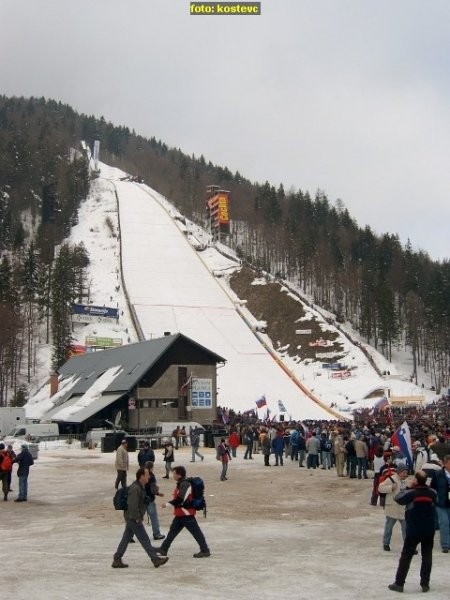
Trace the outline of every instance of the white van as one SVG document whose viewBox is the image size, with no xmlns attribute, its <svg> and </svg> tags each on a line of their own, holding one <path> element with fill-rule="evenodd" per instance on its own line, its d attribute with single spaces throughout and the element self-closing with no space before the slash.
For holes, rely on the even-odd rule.
<svg viewBox="0 0 450 600">
<path fill-rule="evenodd" d="M 51 440 L 59 438 L 59 428 L 57 423 L 34 423 L 17 426 L 14 429 L 8 437 L 15 439 L 23 439 L 29 441 Z"/>
</svg>

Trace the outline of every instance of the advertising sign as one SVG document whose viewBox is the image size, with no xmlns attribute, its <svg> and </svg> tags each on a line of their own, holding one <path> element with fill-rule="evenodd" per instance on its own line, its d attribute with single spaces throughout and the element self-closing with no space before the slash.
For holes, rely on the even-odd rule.
<svg viewBox="0 0 450 600">
<path fill-rule="evenodd" d="M 110 307 L 78 304 L 72 304 L 72 321 L 81 323 L 102 322 L 110 322 L 111 318 L 117 320 L 119 316 L 119 309 Z"/>
<path fill-rule="evenodd" d="M 101 347 L 105 348 L 122 346 L 123 340 L 120 338 L 98 337 L 96 336 L 87 336 L 85 339 L 85 343 L 86 347 Z"/>
<path fill-rule="evenodd" d="M 211 409 L 213 405 L 212 404 L 212 379 L 200 378 L 194 378 L 193 376 L 191 387 L 191 402 L 192 408 L 201 409 Z"/>
<path fill-rule="evenodd" d="M 222 194 L 218 194 L 218 219 L 220 224 L 228 224 L 229 222 L 228 198 L 228 195 Z"/>
</svg>

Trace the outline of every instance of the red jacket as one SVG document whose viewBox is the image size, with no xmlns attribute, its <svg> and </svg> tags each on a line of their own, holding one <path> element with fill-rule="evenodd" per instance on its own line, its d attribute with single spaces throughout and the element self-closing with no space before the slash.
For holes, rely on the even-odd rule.
<svg viewBox="0 0 450 600">
<path fill-rule="evenodd" d="M 185 478 L 178 481 L 175 489 L 173 493 L 173 499 L 169 503 L 174 506 L 174 517 L 195 516 L 196 512 L 195 508 L 184 508 L 183 506 L 187 504 L 188 506 L 192 500 L 192 489 L 189 481 Z"/>
<path fill-rule="evenodd" d="M 240 444 L 240 440 L 239 436 L 236 432 L 232 432 L 229 436 L 229 443 L 230 447 L 235 448 L 237 448 Z"/>
</svg>

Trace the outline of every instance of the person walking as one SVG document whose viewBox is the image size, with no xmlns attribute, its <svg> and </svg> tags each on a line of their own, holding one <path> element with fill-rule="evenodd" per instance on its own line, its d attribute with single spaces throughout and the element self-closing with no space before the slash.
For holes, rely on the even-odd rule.
<svg viewBox="0 0 450 600">
<path fill-rule="evenodd" d="M 174 518 L 172 522 L 166 538 L 158 550 L 159 554 L 166 556 L 171 545 L 174 540 L 184 527 L 186 528 L 199 545 L 199 552 L 193 554 L 193 558 L 202 558 L 209 557 L 211 554 L 204 535 L 195 517 L 196 511 L 192 506 L 192 488 L 190 483 L 186 476 L 186 470 L 184 466 L 175 466 L 173 469 L 173 478 L 176 483 L 176 487 L 174 491 L 172 500 L 161 505 L 161 508 L 167 508 L 170 504 L 174 510 Z"/>
<path fill-rule="evenodd" d="M 164 446 L 163 458 L 165 465 L 166 474 L 163 478 L 169 479 L 169 474 L 172 470 L 172 464 L 175 458 L 174 453 L 174 447 L 171 441 L 167 441 Z"/>
<path fill-rule="evenodd" d="M 156 504 L 156 496 L 162 497 L 165 495 L 159 491 L 159 487 L 157 484 L 156 477 L 153 471 L 154 465 L 154 461 L 149 461 L 145 463 L 145 467 L 149 472 L 149 480 L 145 486 L 147 497 L 149 501 L 147 505 L 147 512 L 151 523 L 154 540 L 161 540 L 165 538 L 165 535 L 161 534 Z"/>
<path fill-rule="evenodd" d="M 127 487 L 127 473 L 129 466 L 128 443 L 126 439 L 123 439 L 120 446 L 116 450 L 115 466 L 117 473 L 115 484 L 115 489 L 117 490 L 120 484 L 123 488 Z"/>
<path fill-rule="evenodd" d="M 433 477 L 431 486 L 437 491 L 437 513 L 439 524 L 440 541 L 441 547 L 443 553 L 448 553 L 450 548 L 450 454 L 445 456 L 444 455 L 443 468 L 436 472 Z"/>
<path fill-rule="evenodd" d="M 407 488 L 396 495 L 395 500 L 399 505 L 406 506 L 406 535 L 394 582 L 387 587 L 392 591 L 403 592 L 405 582 L 410 566 L 413 555 L 417 553 L 417 544 L 421 544 L 421 554 L 420 585 L 423 592 L 428 592 L 430 588 L 430 579 L 432 567 L 432 556 L 435 528 L 435 508 L 437 497 L 436 491 L 426 484 L 427 474 L 422 471 L 417 471 L 414 479 Z"/>
<path fill-rule="evenodd" d="M 225 441 L 225 438 L 221 438 L 221 441 L 217 448 L 217 456 L 220 461 L 222 465 L 222 469 L 220 479 L 222 482 L 228 479 L 226 476 L 228 468 L 228 464 L 231 459 L 230 452 L 229 448 Z"/>
<path fill-rule="evenodd" d="M 408 468 L 406 464 L 399 464 L 396 468 L 396 472 L 388 475 L 385 480 L 380 481 L 378 488 L 379 492 L 386 494 L 385 499 L 385 524 L 383 536 L 383 549 L 386 551 L 391 551 L 390 544 L 393 528 L 397 520 L 400 524 L 403 538 L 404 541 L 406 535 L 405 508 L 394 501 L 394 498 L 399 492 L 404 490 L 406 486 L 406 480 L 408 476 Z"/>
<path fill-rule="evenodd" d="M 28 479 L 30 467 L 34 465 L 34 460 L 30 452 L 26 443 L 21 444 L 21 452 L 14 458 L 13 463 L 18 463 L 18 468 L 17 472 L 19 485 L 19 489 L 18 496 L 15 500 L 15 502 L 26 502 L 28 494 Z"/>
<path fill-rule="evenodd" d="M 197 427 L 192 430 L 191 431 L 190 435 L 191 443 L 192 457 L 191 462 L 195 462 L 195 456 L 198 456 L 203 462 L 204 456 L 199 452 L 200 440 L 200 436 L 203 430 Z"/>
<path fill-rule="evenodd" d="M 147 508 L 146 500 L 147 498 L 145 487 L 149 480 L 150 476 L 149 471 L 144 468 L 139 468 L 136 473 L 136 480 L 129 486 L 127 501 L 127 508 L 124 512 L 125 524 L 125 529 L 121 540 L 113 557 L 112 568 L 127 568 L 128 564 L 123 563 L 122 559 L 133 536 L 137 538 L 151 560 L 155 568 L 165 564 L 168 560 L 168 557 L 161 554 L 153 547 L 144 526 L 143 521 Z"/>
</svg>

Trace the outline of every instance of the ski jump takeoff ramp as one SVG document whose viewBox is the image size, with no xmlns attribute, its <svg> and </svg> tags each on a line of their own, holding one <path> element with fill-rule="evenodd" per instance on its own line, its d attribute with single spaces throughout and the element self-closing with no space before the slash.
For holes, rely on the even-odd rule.
<svg viewBox="0 0 450 600">
<path fill-rule="evenodd" d="M 158 201 L 158 194 L 149 188 L 124 181 L 115 181 L 119 205 L 123 277 L 129 298 L 145 338 L 160 337 L 166 332 L 175 333 L 180 332 L 226 359 L 226 365 L 218 369 L 218 405 L 240 411 L 256 408 L 255 401 L 264 395 L 273 414 L 278 412 L 278 399 L 282 400 L 287 410 L 287 419 L 332 419 L 337 417 L 307 397 L 274 360 L 253 334 L 237 312 L 233 303 L 208 270 L 166 210 Z"/>
</svg>

